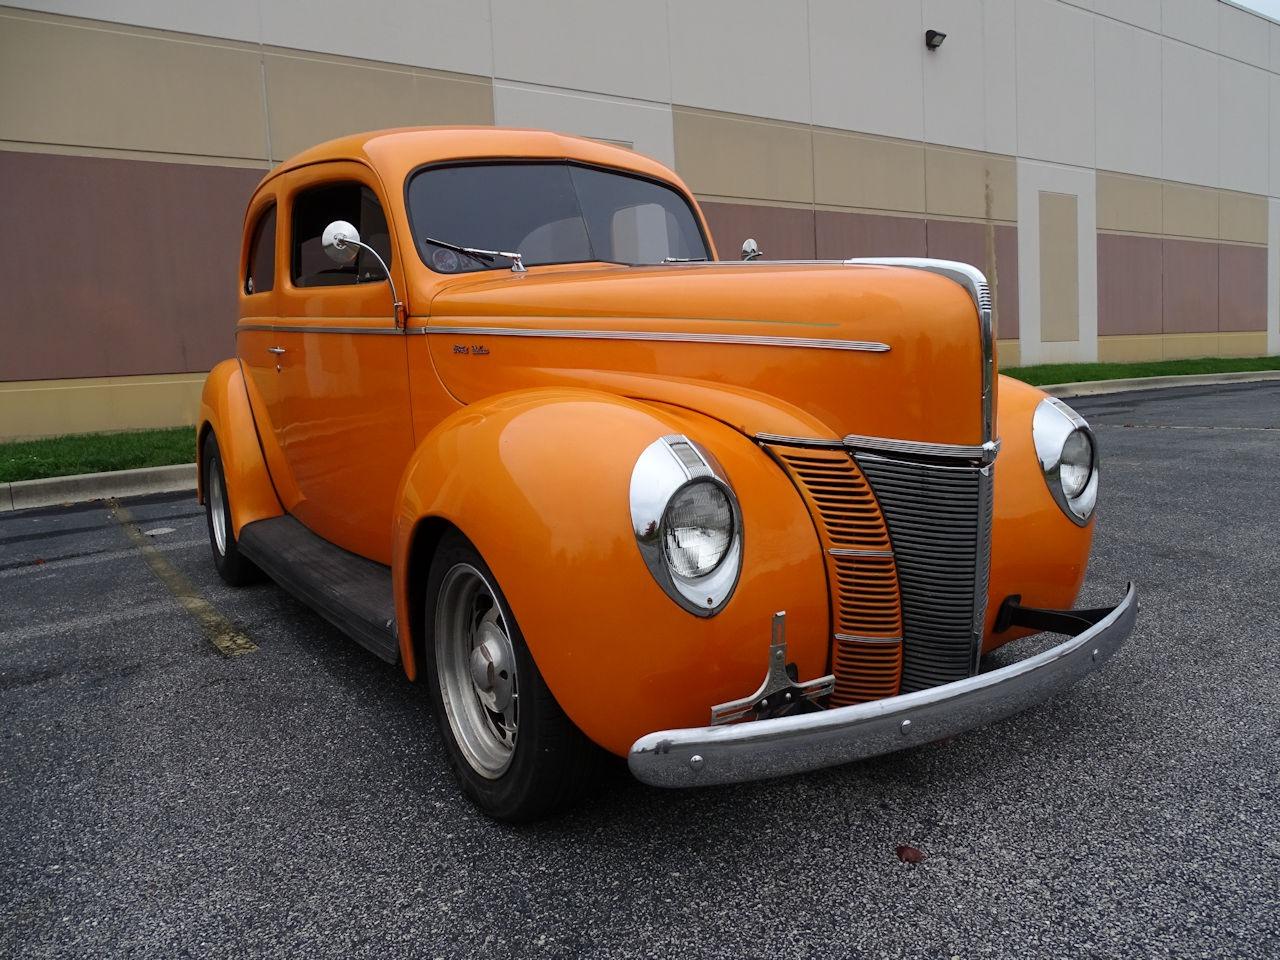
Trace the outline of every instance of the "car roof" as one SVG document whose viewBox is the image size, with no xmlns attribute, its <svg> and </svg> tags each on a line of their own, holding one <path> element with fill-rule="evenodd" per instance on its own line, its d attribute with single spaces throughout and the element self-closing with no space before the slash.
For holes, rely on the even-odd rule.
<svg viewBox="0 0 1280 960">
<path fill-rule="evenodd" d="M 430 163 L 472 159 L 569 159 L 627 170 L 683 185 L 677 176 L 662 164 L 625 147 L 590 139 L 542 130 L 468 126 L 448 127 L 406 127 L 358 133 L 323 142 L 298 153 L 270 171 L 259 186 L 290 170 L 324 161 L 345 160 L 367 163 L 388 182 L 400 182 L 411 170 Z"/>
</svg>

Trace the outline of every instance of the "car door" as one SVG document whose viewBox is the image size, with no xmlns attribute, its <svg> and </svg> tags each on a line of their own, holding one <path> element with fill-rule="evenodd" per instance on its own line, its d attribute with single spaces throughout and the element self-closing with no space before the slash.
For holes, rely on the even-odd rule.
<svg viewBox="0 0 1280 960">
<path fill-rule="evenodd" d="M 284 453 L 284 437 L 288 422 L 283 367 L 294 334 L 279 329 L 278 282 L 281 272 L 283 238 L 278 226 L 278 204 L 275 190 L 264 190 L 256 196 L 247 216 L 247 242 L 241 258 L 239 319 L 236 332 L 236 348 L 263 452 L 276 489 L 286 509 L 292 509 L 299 499 Z"/>
<path fill-rule="evenodd" d="M 310 165 L 286 175 L 284 206 L 288 217 L 288 267 L 276 294 L 281 324 L 291 335 L 281 367 L 287 422 L 284 432 L 283 454 L 301 497 L 290 511 L 316 534 L 351 551 L 383 563 L 390 563 L 393 507 L 400 478 L 414 447 L 407 363 L 407 338 L 396 322 L 392 289 L 376 258 L 364 250 L 349 264 L 337 264 L 324 252 L 321 237 L 326 226 L 337 219 L 350 222 L 391 268 L 399 290 L 405 286 L 376 177 L 367 168 L 352 161 Z"/>
</svg>

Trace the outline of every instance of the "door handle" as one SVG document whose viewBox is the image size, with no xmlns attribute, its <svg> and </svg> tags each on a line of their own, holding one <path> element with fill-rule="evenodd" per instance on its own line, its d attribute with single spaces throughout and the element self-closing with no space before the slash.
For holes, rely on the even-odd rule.
<svg viewBox="0 0 1280 960">
<path fill-rule="evenodd" d="M 267 347 L 267 351 L 278 356 L 282 355 L 286 352 L 285 348 L 277 346 Z"/>
</svg>

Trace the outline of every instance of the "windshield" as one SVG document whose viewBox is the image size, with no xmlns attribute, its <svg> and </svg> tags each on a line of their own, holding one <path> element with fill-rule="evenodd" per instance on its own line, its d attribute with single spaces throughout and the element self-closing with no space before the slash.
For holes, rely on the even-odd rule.
<svg viewBox="0 0 1280 960">
<path fill-rule="evenodd" d="M 629 264 L 650 264 L 673 260 L 707 260 L 708 250 L 690 206 L 678 192 L 655 181 L 566 162 L 474 163 L 423 169 L 412 176 L 406 193 L 417 250 L 426 265 L 437 272 L 452 273 L 511 267 L 510 257 L 477 255 L 481 250 L 519 252 L 525 265 L 602 261 Z M 461 251 L 463 247 L 476 248 L 476 254 Z"/>
</svg>

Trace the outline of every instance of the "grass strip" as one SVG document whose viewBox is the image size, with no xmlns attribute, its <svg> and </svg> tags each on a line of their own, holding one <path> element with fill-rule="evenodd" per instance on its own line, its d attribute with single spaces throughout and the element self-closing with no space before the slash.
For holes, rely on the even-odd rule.
<svg viewBox="0 0 1280 960">
<path fill-rule="evenodd" d="M 1280 370 L 1280 356 L 1239 358 L 1207 358 L 1129 363 L 1064 363 L 1005 368 L 999 372 L 1029 384 L 1037 385 L 1163 376 Z"/>
<path fill-rule="evenodd" d="M 195 432 L 192 426 L 123 432 L 82 434 L 0 443 L 0 482 L 5 482 L 188 463 L 195 463 Z"/>
</svg>

